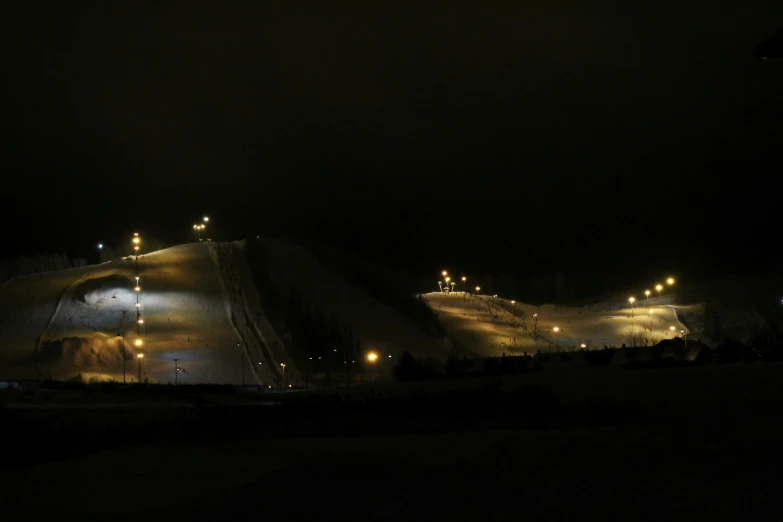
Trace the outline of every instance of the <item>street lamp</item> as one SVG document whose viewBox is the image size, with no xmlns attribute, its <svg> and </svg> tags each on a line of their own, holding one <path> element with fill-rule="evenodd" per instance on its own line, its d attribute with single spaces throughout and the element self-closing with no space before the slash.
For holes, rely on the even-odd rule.
<svg viewBox="0 0 783 522">
<path fill-rule="evenodd" d="M 477 294 L 480 290 L 480 286 L 476 286 L 475 289 L 475 290 Z"/>
<path fill-rule="evenodd" d="M 449 273 L 445 270 L 442 271 L 442 276 L 446 277 L 448 274 Z"/>
<path fill-rule="evenodd" d="M 631 296 L 628 300 L 632 307 L 632 332 L 633 332 L 635 328 L 634 319 L 635 321 L 634 314 L 634 309 L 635 297 Z"/>
<path fill-rule="evenodd" d="M 140 292 L 141 290 L 140 286 L 135 286 L 134 288 L 135 292 Z"/>
<path fill-rule="evenodd" d="M 515 300 L 511 300 L 512 308 L 512 321 L 514 320 L 515 316 Z"/>
<path fill-rule="evenodd" d="M 651 292 L 650 290 L 645 290 L 644 292 L 646 296 L 647 299 L 649 299 Z"/>
<path fill-rule="evenodd" d="M 142 361 L 144 357 L 144 353 L 139 353 L 138 355 L 137 353 L 138 367 L 138 381 L 141 382 L 142 365 Z M 137 340 L 137 346 L 141 345 L 139 344 L 140 340 Z"/>
<path fill-rule="evenodd" d="M 675 281 L 674 278 L 670 277 L 666 280 L 667 284 L 671 286 L 674 285 Z"/>
<path fill-rule="evenodd" d="M 672 336 L 673 339 L 674 336 L 675 328 L 674 326 L 670 326 L 670 328 L 669 328 L 671 332 Z"/>
<path fill-rule="evenodd" d="M 657 290 L 659 297 L 661 296 L 661 292 L 663 289 L 663 285 L 660 284 L 656 284 L 655 289 Z"/>
<path fill-rule="evenodd" d="M 136 339 L 134 343 L 136 345 L 134 346 L 140 347 L 144 344 L 143 343 L 142 339 Z"/>
<path fill-rule="evenodd" d="M 371 364 L 375 365 L 378 372 L 378 381 L 380 381 L 380 365 L 375 363 L 378 361 L 378 354 L 374 352 L 369 352 L 367 355 L 367 361 Z"/>
<path fill-rule="evenodd" d="M 285 363 L 281 363 L 282 371 L 282 375 L 284 381 L 285 379 L 285 371 L 286 365 Z"/>
<path fill-rule="evenodd" d="M 461 279 L 463 283 L 463 293 L 466 293 L 466 282 L 467 278 L 466 276 L 462 276 Z"/>
<path fill-rule="evenodd" d="M 205 216 L 203 219 L 203 221 L 206 222 L 204 223 L 209 222 L 209 217 Z"/>
<path fill-rule="evenodd" d="M 585 343 L 581 343 L 581 347 L 583 350 L 587 348 L 587 344 Z"/>
<path fill-rule="evenodd" d="M 554 326 L 552 329 L 553 333 L 554 331 L 555 339 L 555 343 L 558 350 L 559 352 L 559 345 L 557 341 L 557 334 L 560 330 L 561 329 L 557 326 Z"/>
</svg>

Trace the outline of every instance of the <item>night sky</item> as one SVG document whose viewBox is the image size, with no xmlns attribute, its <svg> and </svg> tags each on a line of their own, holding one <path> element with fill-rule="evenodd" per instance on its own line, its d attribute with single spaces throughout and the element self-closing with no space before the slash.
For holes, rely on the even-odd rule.
<svg viewBox="0 0 783 522">
<path fill-rule="evenodd" d="M 783 61 L 754 61 L 755 45 L 783 25 L 783 2 L 645 1 L 442 2 L 416 8 L 395 2 L 277 2 L 159 6 L 152 4 L 90 6 L 76 1 L 5 10 L 0 23 L 2 86 L 3 257 L 51 249 L 86 256 L 98 241 L 117 243 L 136 230 L 173 242 L 190 239 L 194 220 L 208 213 L 223 239 L 258 234 L 308 236 L 355 249 L 413 271 L 462 266 L 473 269 L 649 271 L 773 267 L 780 243 L 780 179 L 783 167 Z"/>
</svg>

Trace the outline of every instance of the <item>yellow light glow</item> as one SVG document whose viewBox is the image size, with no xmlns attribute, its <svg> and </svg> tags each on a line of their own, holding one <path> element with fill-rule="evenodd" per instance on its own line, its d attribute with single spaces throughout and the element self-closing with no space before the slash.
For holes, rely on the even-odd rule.
<svg viewBox="0 0 783 522">
<path fill-rule="evenodd" d="M 655 288 L 656 290 L 660 292 L 663 288 L 663 286 L 661 284 L 657 284 Z"/>
<path fill-rule="evenodd" d="M 205 216 L 203 219 L 204 222 L 208 222 L 209 221 L 209 217 Z"/>
<path fill-rule="evenodd" d="M 651 291 L 650 290 L 646 290 L 644 291 L 645 295 L 649 297 L 651 293 Z"/>
<path fill-rule="evenodd" d="M 140 242 L 140 238 L 138 237 L 134 237 L 132 241 L 134 245 L 135 244 L 139 244 Z"/>
<path fill-rule="evenodd" d="M 143 341 L 140 339 L 136 339 L 134 343 L 137 346 L 141 346 L 143 345 Z"/>
<path fill-rule="evenodd" d="M 585 348 L 588 346 L 584 343 L 582 343 L 581 346 L 581 348 Z"/>
<path fill-rule="evenodd" d="M 476 286 L 475 289 L 477 292 L 480 290 L 480 286 Z"/>
<path fill-rule="evenodd" d="M 144 354 L 143 353 L 139 353 L 138 355 L 137 353 L 137 357 L 138 359 L 142 359 L 144 358 Z"/>
<path fill-rule="evenodd" d="M 449 282 L 451 278 L 450 277 L 446 277 L 445 280 L 447 283 Z"/>
<path fill-rule="evenodd" d="M 635 302 L 635 298 L 633 297 L 629 297 L 628 302 L 629 300 L 629 303 L 633 304 Z"/>
<path fill-rule="evenodd" d="M 378 358 L 378 357 L 377 353 L 373 352 L 371 352 L 367 354 L 367 360 L 370 362 L 375 362 Z"/>
<path fill-rule="evenodd" d="M 137 286 L 133 289 L 137 292 L 140 292 L 141 290 L 140 286 Z"/>
<path fill-rule="evenodd" d="M 460 279 L 464 282 L 465 282 L 467 278 L 464 276 Z"/>
<path fill-rule="evenodd" d="M 449 273 L 445 270 L 443 270 L 442 273 L 442 274 L 444 277 Z"/>
<path fill-rule="evenodd" d="M 654 310 L 653 312 L 653 309 L 649 309 L 648 312 L 649 314 L 653 314 Z"/>
<path fill-rule="evenodd" d="M 556 332 L 557 332 L 561 329 L 559 327 L 555 326 L 554 328 L 553 326 L 553 331 Z"/>
<path fill-rule="evenodd" d="M 674 278 L 671 278 L 671 277 L 667 279 L 667 284 L 669 285 L 673 285 L 675 282 Z"/>
<path fill-rule="evenodd" d="M 136 251 L 140 250 L 139 249 L 139 246 L 135 246 L 134 249 Z"/>
<path fill-rule="evenodd" d="M 672 325 L 670 328 L 671 331 L 674 331 L 675 329 L 674 325 L 673 327 Z"/>
<path fill-rule="evenodd" d="M 515 300 L 511 300 L 511 304 L 515 304 L 516 301 Z"/>
<path fill-rule="evenodd" d="M 140 303 L 136 303 L 136 308 L 140 308 L 141 304 L 140 306 Z"/>
<path fill-rule="evenodd" d="M 138 236 L 139 234 L 136 232 L 133 233 L 134 236 Z"/>
</svg>

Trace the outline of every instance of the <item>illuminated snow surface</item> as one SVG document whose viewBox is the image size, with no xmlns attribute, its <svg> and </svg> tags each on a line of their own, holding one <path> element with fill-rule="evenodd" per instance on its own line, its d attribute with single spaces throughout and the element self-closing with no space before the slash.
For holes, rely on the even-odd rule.
<svg viewBox="0 0 783 522">
<path fill-rule="evenodd" d="M 241 255 L 239 243 L 181 245 L 139 257 L 141 326 L 137 335 L 135 279 L 135 261 L 128 258 L 82 268 L 33 275 L 9 281 L 0 288 L 0 370 L 10 378 L 64 378 L 75 376 L 123 379 L 123 353 L 121 332 L 125 331 L 125 379 L 130 382 L 138 379 L 138 353 L 142 353 L 142 380 L 165 382 L 174 381 L 175 358 L 182 369 L 178 377 L 184 382 L 242 383 L 243 365 L 247 384 L 281 384 L 280 363 L 286 363 L 285 383 L 302 384 L 298 372 L 258 305 L 258 299 Z M 134 344 L 139 336 L 144 342 L 140 348 Z"/>
<path fill-rule="evenodd" d="M 674 326 L 676 335 L 680 336 L 680 330 L 687 330 L 676 314 L 701 305 L 674 306 L 670 297 L 652 298 L 638 302 L 633 311 L 628 303 L 619 299 L 581 307 L 568 307 L 553 305 L 534 306 L 518 302 L 513 305 L 509 300 L 484 295 L 472 296 L 457 292 L 450 295 L 433 292 L 424 296 L 445 326 L 447 335 L 459 350 L 481 356 L 495 356 L 528 353 L 580 350 L 582 342 L 592 349 L 614 346 L 631 345 L 629 338 L 632 331 L 646 331 L 655 341 L 672 338 L 670 327 Z"/>
<path fill-rule="evenodd" d="M 281 339 L 267 320 L 239 242 L 182 245 L 139 256 L 140 309 L 144 322 L 139 329 L 144 343 L 140 348 L 134 344 L 137 339 L 135 277 L 135 260 L 128 258 L 87 267 L 39 274 L 13 279 L 0 286 L 0 375 L 7 379 L 36 378 L 67 378 L 78 375 L 88 378 L 123 380 L 123 356 L 121 331 L 125 331 L 125 380 L 135 382 L 138 378 L 138 353 L 142 353 L 142 380 L 153 382 L 174 382 L 175 358 L 182 369 L 178 378 L 185 383 L 240 383 L 244 383 L 280 386 L 303 384 L 296 362 L 288 355 L 285 339 Z M 406 349 L 419 356 L 429 355 L 444 361 L 449 345 L 425 335 L 417 326 L 385 305 L 324 269 L 307 250 L 285 241 L 261 240 L 269 259 L 269 275 L 283 288 L 296 290 L 308 302 L 345 326 L 350 325 L 362 353 L 374 351 L 380 354 L 378 369 L 388 375 L 397 357 Z"/>
</svg>

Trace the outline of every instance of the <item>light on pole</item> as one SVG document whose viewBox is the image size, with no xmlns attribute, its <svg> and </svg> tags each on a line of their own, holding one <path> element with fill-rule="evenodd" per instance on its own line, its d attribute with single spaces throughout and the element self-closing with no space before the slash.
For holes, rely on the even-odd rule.
<svg viewBox="0 0 783 522">
<path fill-rule="evenodd" d="M 635 297 L 631 296 L 628 300 L 632 307 L 632 333 L 634 329 L 634 309 Z"/>
<path fill-rule="evenodd" d="M 581 347 L 583 350 L 587 348 L 587 344 L 585 343 L 581 343 Z"/>
<path fill-rule="evenodd" d="M 476 286 L 475 289 L 476 293 L 478 294 L 481 288 L 480 286 Z"/>
<path fill-rule="evenodd" d="M 669 277 L 666 282 L 668 285 L 673 286 L 675 282 L 674 278 L 670 277 Z"/>
<path fill-rule="evenodd" d="M 461 279 L 463 283 L 463 292 L 465 295 L 466 291 L 466 283 L 467 277 L 463 275 Z"/>
<path fill-rule="evenodd" d="M 560 330 L 561 329 L 557 326 L 554 326 L 552 329 L 553 332 L 555 337 L 555 343 L 558 350 L 559 352 L 559 345 L 557 339 L 557 335 Z"/>
<path fill-rule="evenodd" d="M 675 328 L 674 326 L 670 326 L 670 328 L 669 328 L 671 332 L 672 338 L 674 337 Z"/>
<path fill-rule="evenodd" d="M 511 300 L 512 308 L 512 323 L 515 317 L 515 300 Z"/>
<path fill-rule="evenodd" d="M 380 382 L 380 366 L 378 363 L 378 354 L 374 352 L 369 352 L 367 355 L 367 361 L 371 364 L 375 366 L 378 373 L 378 379 Z"/>
<path fill-rule="evenodd" d="M 142 366 L 142 362 L 144 357 L 144 353 L 139 353 L 138 355 L 137 353 L 138 369 L 138 381 L 141 382 Z M 137 340 L 137 344 L 138 342 L 140 340 Z"/>
<path fill-rule="evenodd" d="M 663 285 L 659 284 L 656 284 L 655 289 L 657 290 L 659 298 L 661 296 L 661 292 L 663 289 Z"/>
<path fill-rule="evenodd" d="M 286 365 L 285 363 L 281 363 L 282 371 L 282 376 L 284 382 L 285 380 L 285 371 Z"/>
<path fill-rule="evenodd" d="M 651 292 L 650 290 L 645 290 L 644 292 L 646 296 L 647 299 L 649 299 Z"/>
</svg>

